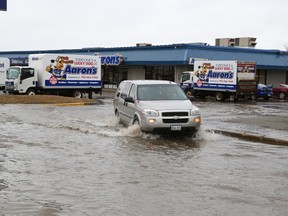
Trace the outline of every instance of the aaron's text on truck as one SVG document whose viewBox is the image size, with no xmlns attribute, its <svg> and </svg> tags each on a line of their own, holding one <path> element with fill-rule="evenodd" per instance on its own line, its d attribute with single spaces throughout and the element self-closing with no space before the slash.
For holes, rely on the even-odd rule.
<svg viewBox="0 0 288 216">
<path fill-rule="evenodd" d="M 91 93 L 93 92 L 101 94 L 102 93 L 101 72 L 101 56 L 56 54 L 33 54 L 29 56 L 28 67 L 13 66 L 7 69 L 7 75 L 5 85 L 5 89 L 8 93 L 31 94 L 29 95 L 38 94 L 56 94 L 70 96 L 78 98 L 82 97 L 83 93 Z"/>
<path fill-rule="evenodd" d="M 195 61 L 194 66 L 194 71 L 187 71 L 182 73 L 180 81 L 180 86 L 186 93 L 189 96 L 193 95 L 202 98 L 209 96 L 215 97 L 216 101 L 222 101 L 226 99 L 230 99 L 232 101 L 238 100 L 240 98 L 250 98 L 255 99 L 257 91 L 256 68 L 256 63 L 254 62 L 223 61 Z"/>
</svg>

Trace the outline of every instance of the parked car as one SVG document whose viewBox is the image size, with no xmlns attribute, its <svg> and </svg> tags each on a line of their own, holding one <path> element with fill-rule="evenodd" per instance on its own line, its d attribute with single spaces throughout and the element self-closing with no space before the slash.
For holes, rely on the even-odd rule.
<svg viewBox="0 0 288 216">
<path fill-rule="evenodd" d="M 277 83 L 273 83 L 268 85 L 267 86 L 271 88 L 272 88 L 273 95 L 279 97 L 280 99 L 284 99 L 287 98 L 288 94 L 288 86 L 287 84 Z"/>
<path fill-rule="evenodd" d="M 257 94 L 256 99 L 260 98 L 264 98 L 262 99 L 267 100 L 273 96 L 273 93 L 271 88 L 263 84 L 261 84 L 259 83 L 257 87 Z"/>
<path fill-rule="evenodd" d="M 168 132 L 185 133 L 191 135 L 196 133 L 200 126 L 201 120 L 199 108 L 192 104 L 192 103 L 179 86 L 175 83 L 170 81 L 156 80 L 127 80 L 121 82 L 115 94 L 114 103 L 114 109 L 115 115 L 119 116 L 121 122 L 125 125 L 139 124 L 141 130 L 145 132 L 158 133 Z"/>
</svg>

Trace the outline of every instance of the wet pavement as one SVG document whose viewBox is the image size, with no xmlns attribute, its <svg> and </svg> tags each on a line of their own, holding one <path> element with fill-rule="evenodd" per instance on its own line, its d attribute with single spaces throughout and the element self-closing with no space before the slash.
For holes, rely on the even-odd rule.
<svg viewBox="0 0 288 216">
<path fill-rule="evenodd" d="M 267 143 L 276 144 L 288 145 L 288 100 L 280 100 L 276 98 L 272 98 L 269 100 L 257 99 L 259 100 L 244 100 L 234 103 L 229 101 L 221 102 L 215 102 L 214 98 L 209 98 L 205 100 L 201 100 L 197 98 L 194 102 L 200 108 L 208 114 L 204 120 L 206 127 L 210 130 L 210 125 L 212 126 L 212 130 L 221 133 L 234 136 L 250 139 L 250 138 L 254 140 L 258 138 L 262 139 L 267 138 Z M 115 89 L 105 89 L 102 96 L 96 95 L 93 97 L 96 99 L 113 99 L 115 93 Z M 217 124 L 220 122 L 227 122 L 227 124 Z"/>
<path fill-rule="evenodd" d="M 237 215 L 288 215 L 288 146 L 269 145 L 221 135 L 213 132 L 215 129 L 236 131 L 287 139 L 288 135 L 286 120 L 288 115 L 287 103 L 267 101 L 228 103 L 217 103 L 209 101 L 194 101 L 201 110 L 202 118 L 202 126 L 196 138 L 165 137 L 140 133 L 138 126 L 124 127 L 113 114 L 113 92 L 94 97 L 103 103 L 97 106 L 65 107 L 46 105 L 0 105 L 0 215 L 56 215 L 73 215 L 77 216 L 86 215 Z"/>
</svg>

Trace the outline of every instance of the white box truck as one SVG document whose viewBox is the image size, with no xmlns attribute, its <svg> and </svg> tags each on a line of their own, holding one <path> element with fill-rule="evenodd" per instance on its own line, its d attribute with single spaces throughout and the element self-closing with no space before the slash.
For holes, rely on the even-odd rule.
<svg viewBox="0 0 288 216">
<path fill-rule="evenodd" d="M 5 88 L 6 72 L 7 68 L 11 67 L 10 66 L 10 60 L 8 58 L 0 57 L 0 90 L 4 90 Z"/>
<path fill-rule="evenodd" d="M 7 69 L 7 77 L 5 85 L 5 90 L 9 93 L 30 94 L 28 95 L 39 94 L 54 94 L 65 95 L 80 98 L 82 97 L 83 93 L 91 93 L 93 92 L 101 94 L 102 93 L 101 70 L 101 57 L 99 56 L 61 54 L 33 54 L 29 56 L 28 63 L 28 67 L 23 67 L 15 66 Z"/>
<path fill-rule="evenodd" d="M 256 67 L 256 63 L 254 62 L 223 61 L 208 61 L 195 61 L 194 66 L 194 72 L 183 72 L 180 82 L 181 87 L 185 91 L 187 95 L 193 94 L 194 96 L 198 96 L 203 98 L 207 96 L 212 96 L 218 101 L 222 101 L 229 98 L 232 102 L 240 98 L 252 98 L 252 99 L 256 96 L 257 92 Z M 188 83 L 191 82 L 191 85 Z"/>
</svg>

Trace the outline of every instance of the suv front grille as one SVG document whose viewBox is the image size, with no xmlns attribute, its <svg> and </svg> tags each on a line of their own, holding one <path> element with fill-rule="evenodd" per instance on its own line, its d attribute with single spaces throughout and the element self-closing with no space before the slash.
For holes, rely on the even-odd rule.
<svg viewBox="0 0 288 216">
<path fill-rule="evenodd" d="M 5 89 L 8 90 L 13 90 L 14 88 L 14 82 L 12 81 L 6 81 L 5 84 Z"/>
<path fill-rule="evenodd" d="M 188 119 L 184 118 L 186 119 L 163 119 L 163 123 L 170 123 L 168 124 L 175 123 L 187 123 L 188 121 Z"/>
<path fill-rule="evenodd" d="M 188 116 L 188 112 L 163 112 L 162 115 L 163 117 L 167 117 L 182 116 Z"/>
<path fill-rule="evenodd" d="M 189 114 L 186 110 L 186 112 L 177 111 L 179 112 L 162 112 L 162 114 L 163 120 L 162 118 L 163 123 L 172 124 L 177 123 L 175 124 L 180 123 L 186 123 L 188 122 L 188 118 L 186 118 L 190 115 Z"/>
</svg>

